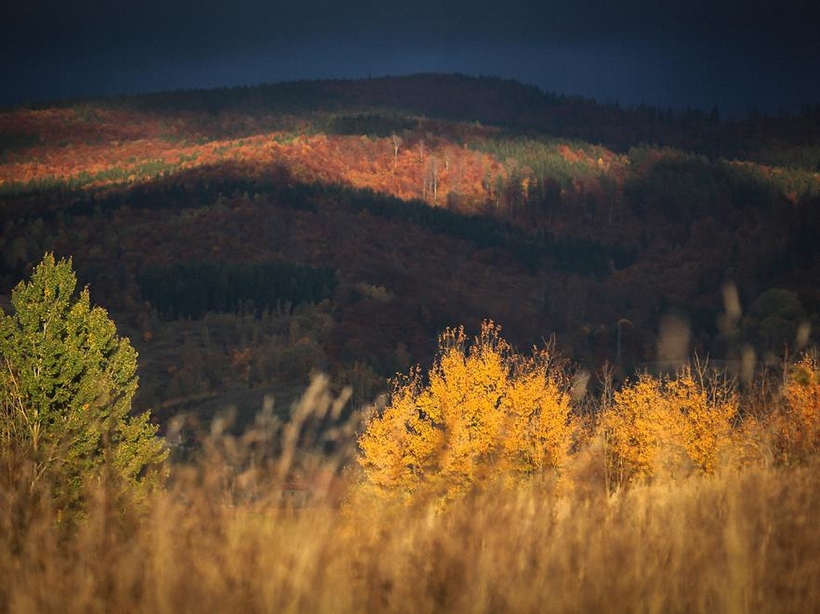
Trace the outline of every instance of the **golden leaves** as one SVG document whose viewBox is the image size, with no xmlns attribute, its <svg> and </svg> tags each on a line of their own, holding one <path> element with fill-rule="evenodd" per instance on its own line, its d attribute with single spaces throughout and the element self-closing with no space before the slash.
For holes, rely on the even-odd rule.
<svg viewBox="0 0 820 614">
<path fill-rule="evenodd" d="M 645 374 L 615 393 L 613 405 L 603 416 L 603 426 L 607 441 L 611 467 L 618 479 L 640 479 L 659 476 L 678 477 L 693 472 L 710 474 L 714 471 L 721 453 L 731 442 L 731 422 L 738 410 L 738 398 L 729 390 L 721 386 L 708 387 L 699 376 L 697 379 L 690 368 L 684 368 L 674 380 Z"/>
<path fill-rule="evenodd" d="M 437 360 L 426 375 L 417 368 L 407 376 L 393 382 L 392 398 L 382 413 L 372 418 L 359 441 L 361 464 L 368 482 L 382 495 L 411 497 L 421 492 L 449 501 L 499 479 L 519 480 L 551 472 L 566 480 L 564 472 L 576 434 L 577 421 L 569 392 L 571 379 L 545 349 L 522 356 L 500 337 L 500 326 L 485 321 L 478 337 L 469 342 L 463 328 L 449 329 L 440 336 Z M 614 393 L 611 403 L 592 416 L 589 433 L 597 432 L 604 443 L 600 458 L 613 486 L 644 480 L 685 478 L 694 475 L 711 475 L 720 468 L 767 462 L 771 442 L 781 462 L 799 461 L 820 448 L 820 369 L 814 359 L 804 358 L 793 367 L 783 392 L 783 411 L 771 413 L 764 421 L 741 410 L 741 401 L 751 403 L 750 397 L 741 397 L 731 380 L 686 366 L 673 377 L 643 374 Z"/>
<path fill-rule="evenodd" d="M 820 450 L 820 366 L 816 357 L 806 355 L 789 369 L 783 395 L 785 402 L 779 413 L 773 416 L 770 427 L 774 435 L 776 452 L 780 460 L 786 463 L 799 462 Z"/>
<path fill-rule="evenodd" d="M 396 491 L 411 493 L 425 487 L 449 499 L 464 494 L 480 483 L 504 475 L 526 476 L 538 472 L 560 468 L 568 452 L 573 426 L 565 376 L 551 368 L 547 352 L 537 352 L 532 358 L 519 355 L 499 335 L 500 327 L 489 321 L 484 323 L 480 334 L 469 347 L 463 328 L 449 329 L 439 339 L 439 355 L 425 382 L 417 369 L 406 379 L 395 383 L 390 403 L 381 415 L 371 420 L 359 443 L 362 454 L 360 462 L 369 481 L 383 493 L 391 494 Z"/>
</svg>

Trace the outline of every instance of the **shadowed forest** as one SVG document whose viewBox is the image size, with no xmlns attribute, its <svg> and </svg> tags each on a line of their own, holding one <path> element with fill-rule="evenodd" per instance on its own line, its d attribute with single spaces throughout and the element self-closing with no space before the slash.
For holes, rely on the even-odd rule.
<svg viewBox="0 0 820 614">
<path fill-rule="evenodd" d="M 809 611 L 817 609 L 820 533 L 809 519 L 819 502 L 817 452 L 820 443 L 820 240 L 820 106 L 792 115 L 725 120 L 718 113 L 622 107 L 545 92 L 510 81 L 454 75 L 417 75 L 352 81 L 317 81 L 70 101 L 47 107 L 0 110 L 0 305 L 6 318 L 0 330 L 4 454 L 0 482 L 0 568 L 21 581 L 0 591 L 0 601 L 12 611 L 598 611 Z M 18 368 L 41 350 L 16 350 L 52 325 L 50 316 L 32 326 L 25 314 L 77 295 L 80 307 L 65 306 L 66 334 L 82 339 L 63 352 L 79 365 L 105 344 L 99 366 L 35 385 L 42 366 Z M 104 393 L 81 383 L 89 372 L 109 382 Z M 41 435 L 62 427 L 97 438 Z M 89 304 L 105 307 L 110 325 Z"/>
</svg>

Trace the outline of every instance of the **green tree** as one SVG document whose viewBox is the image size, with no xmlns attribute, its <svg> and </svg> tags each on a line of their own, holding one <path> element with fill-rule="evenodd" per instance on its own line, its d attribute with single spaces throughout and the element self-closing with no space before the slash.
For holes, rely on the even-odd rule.
<svg viewBox="0 0 820 614">
<path fill-rule="evenodd" d="M 0 433 L 5 475 L 7 482 L 24 482 L 31 492 L 47 486 L 58 509 L 81 509 L 83 488 L 91 480 L 105 479 L 116 485 L 122 494 L 139 495 L 149 483 L 144 474 L 146 466 L 162 463 L 167 453 L 147 412 L 137 416 L 130 416 L 132 398 L 137 389 L 136 362 L 137 354 L 127 339 L 117 335 L 115 326 L 104 309 L 91 306 L 88 288 L 76 293 L 77 281 L 70 260 L 56 262 L 53 255 L 47 254 L 33 272 L 30 282 L 21 282 L 12 292 L 13 315 L 7 315 L 0 309 Z"/>
<path fill-rule="evenodd" d="M 755 342 L 758 349 L 762 351 L 782 352 L 784 348 L 795 344 L 799 327 L 807 319 L 805 310 L 797 294 L 788 290 L 777 288 L 772 288 L 762 293 L 750 307 L 748 316 L 743 321 L 744 333 Z"/>
</svg>

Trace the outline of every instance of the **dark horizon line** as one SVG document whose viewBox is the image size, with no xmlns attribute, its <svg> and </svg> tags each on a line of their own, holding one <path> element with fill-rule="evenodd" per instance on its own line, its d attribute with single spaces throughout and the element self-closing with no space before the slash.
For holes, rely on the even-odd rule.
<svg viewBox="0 0 820 614">
<path fill-rule="evenodd" d="M 143 90 L 70 96 L 47 96 L 23 100 L 13 104 L 0 103 L 0 112 L 10 112 L 21 109 L 40 110 L 73 106 L 81 104 L 111 100 L 134 99 L 172 94 L 193 94 L 229 90 L 249 89 L 313 83 L 354 83 L 363 81 L 431 77 L 460 77 L 477 80 L 495 80 L 535 89 L 542 96 L 594 104 L 601 107 L 614 107 L 624 111 L 648 110 L 680 117 L 690 113 L 718 113 L 721 121 L 740 121 L 748 119 L 792 118 L 820 111 L 820 100 L 790 105 L 781 105 L 777 111 L 752 105 L 744 112 L 739 112 L 719 103 L 693 104 L 671 106 L 640 102 L 623 102 L 619 99 L 609 100 L 578 93 L 565 93 L 517 78 L 482 72 L 473 73 L 463 72 L 410 71 L 405 73 L 370 74 L 363 76 L 301 78 L 226 84 L 222 85 L 160 89 L 147 88 Z"/>
</svg>

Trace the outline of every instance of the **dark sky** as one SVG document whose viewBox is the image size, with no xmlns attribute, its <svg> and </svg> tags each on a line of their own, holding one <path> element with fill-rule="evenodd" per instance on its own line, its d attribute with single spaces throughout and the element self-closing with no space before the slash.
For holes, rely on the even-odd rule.
<svg viewBox="0 0 820 614">
<path fill-rule="evenodd" d="M 335 0 L 224 0 L 4 0 L 0 5 L 0 105 L 62 97 L 243 84 L 309 78 L 373 76 L 435 71 L 512 77 L 548 90 L 634 104 L 708 108 L 717 103 L 724 111 L 743 113 L 754 106 L 770 112 L 820 102 L 820 3 L 809 0 L 686 0 L 678 3 L 659 0 L 477 0 Z"/>
</svg>

